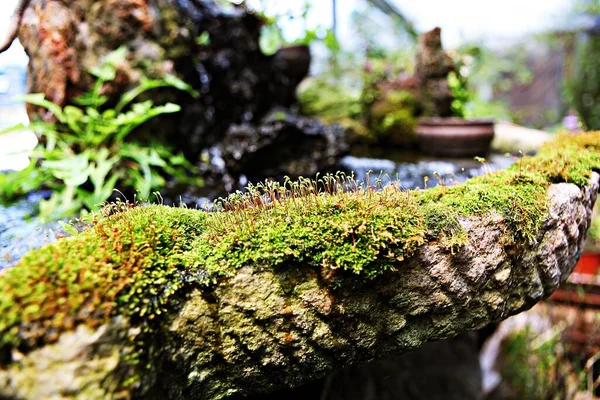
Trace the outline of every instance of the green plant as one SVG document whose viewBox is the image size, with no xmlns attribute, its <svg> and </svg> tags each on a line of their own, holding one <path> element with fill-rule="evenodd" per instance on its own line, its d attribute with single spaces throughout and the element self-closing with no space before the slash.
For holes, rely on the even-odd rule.
<svg viewBox="0 0 600 400">
<path fill-rule="evenodd" d="M 505 92 L 510 90 L 517 85 L 527 85 L 532 79 L 531 69 L 527 67 L 527 52 L 520 46 L 500 52 L 481 44 L 472 43 L 461 46 L 452 52 L 455 72 L 449 76 L 449 84 L 452 90 L 455 100 L 452 105 L 452 109 L 455 115 L 470 118 L 490 118 L 503 119 L 518 122 L 518 116 L 513 113 L 505 100 L 496 98 L 491 94 Z"/>
<path fill-rule="evenodd" d="M 300 104 L 302 114 L 316 117 L 328 124 L 335 123 L 345 128 L 348 134 L 348 140 L 351 142 L 371 142 L 376 139 L 372 131 L 370 132 L 364 122 L 363 113 L 360 100 L 360 95 L 355 89 L 354 91 L 338 82 L 333 79 L 322 78 L 309 78 L 304 81 L 300 87 L 297 93 L 298 100 Z"/>
<path fill-rule="evenodd" d="M 566 86 L 570 105 L 575 108 L 579 116 L 587 129 L 600 129 L 600 35 L 591 33 L 587 40 L 580 44 L 578 51 L 578 56 L 572 77 L 566 81 Z"/>
<path fill-rule="evenodd" d="M 157 106 L 150 100 L 134 102 L 142 93 L 161 87 L 170 87 L 187 91 L 193 96 L 198 95 L 189 85 L 173 76 L 167 75 L 161 79 L 141 78 L 139 86 L 122 95 L 115 107 L 108 107 L 109 98 L 102 94 L 103 85 L 115 79 L 118 63 L 126 57 L 126 48 L 120 48 L 109 55 L 101 66 L 91 69 L 90 73 L 97 78 L 92 90 L 73 100 L 77 105 L 61 107 L 46 99 L 43 94 L 32 94 L 24 97 L 26 102 L 49 110 L 59 123 L 34 122 L 27 126 L 20 124 L 0 132 L 0 134 L 27 129 L 35 130 L 40 140 L 38 146 L 33 150 L 29 167 L 21 171 L 0 176 L 0 198 L 6 202 L 36 189 L 45 188 L 52 190 L 52 197 L 40 203 L 40 214 L 44 219 L 57 218 L 73 215 L 83 208 L 93 210 L 110 198 L 118 184 L 123 189 L 132 189 L 143 198 L 148 198 L 152 191 L 159 190 L 166 184 L 164 176 L 171 176 L 180 181 L 192 184 L 200 184 L 198 178 L 190 178 L 193 167 L 183 156 L 174 154 L 168 146 L 160 144 L 145 145 L 126 139 L 133 130 L 158 115 L 179 112 L 180 106 L 170 103 Z"/>
<path fill-rule="evenodd" d="M 533 323 L 510 333 L 503 340 L 495 367 L 502 377 L 501 389 L 496 392 L 502 395 L 493 398 L 512 399 L 538 399 L 543 400 L 584 399 L 595 399 L 594 393 L 597 391 L 600 381 L 597 377 L 598 352 L 591 340 L 582 346 L 573 346 L 572 337 L 569 332 L 573 329 L 572 322 L 580 318 L 587 321 L 585 325 L 591 338 L 598 333 L 597 326 L 596 318 L 591 317 L 590 309 L 575 307 L 571 307 L 568 315 L 551 302 L 540 304 L 528 313 Z M 583 298 L 586 293 L 586 289 L 580 285 L 573 291 Z M 538 322 L 547 321 L 549 324 Z"/>
<path fill-rule="evenodd" d="M 300 103 L 302 113 L 311 116 L 316 116 L 326 122 L 331 123 L 339 122 L 348 119 L 352 119 L 359 120 L 361 116 L 361 108 L 358 95 L 344 87 L 332 84 L 325 79 L 315 78 L 308 78 L 302 85 L 298 93 L 298 99 Z"/>
<path fill-rule="evenodd" d="M 596 215 L 592 220 L 591 225 L 589 229 L 589 237 L 592 242 L 597 244 L 600 245 L 600 215 Z"/>
<path fill-rule="evenodd" d="M 269 55 L 273 54 L 282 47 L 288 45 L 309 45 L 316 41 L 322 41 L 325 45 L 332 53 L 339 50 L 339 44 L 330 29 L 326 29 L 320 25 L 313 28 L 309 28 L 307 23 L 309 14 L 312 8 L 311 0 L 304 0 L 301 12 L 299 15 L 290 10 L 284 13 L 269 15 L 260 12 L 261 17 L 265 22 L 261 30 L 261 34 L 259 40 L 260 47 L 264 54 Z M 293 39 L 287 38 L 281 26 L 298 19 L 302 24 L 300 30 L 300 34 Z M 261 7 L 265 10 L 265 4 Z"/>
<path fill-rule="evenodd" d="M 515 333 L 506 339 L 503 344 L 501 356 L 502 362 L 501 372 L 509 393 L 507 397 L 511 399 L 556 399 L 565 398 L 563 391 L 565 380 L 559 364 L 566 362 L 562 356 L 563 351 L 560 340 L 560 332 L 556 332 L 550 339 L 537 335 L 529 329 L 526 329 Z"/>
<path fill-rule="evenodd" d="M 464 118 L 466 114 L 466 108 L 467 104 L 470 99 L 470 95 L 467 78 L 463 76 L 458 73 L 454 72 L 450 72 L 448 76 L 448 84 L 452 92 L 454 99 L 451 105 L 453 116 L 457 117 Z"/>
<path fill-rule="evenodd" d="M 367 113 L 368 113 L 369 127 L 374 131 L 381 142 L 399 145 L 405 145 L 413 142 L 415 137 L 415 131 L 417 124 L 417 120 L 415 116 L 419 107 L 419 103 L 413 94 L 406 90 L 389 90 L 389 91 L 377 94 L 377 98 L 369 107 Z"/>
</svg>

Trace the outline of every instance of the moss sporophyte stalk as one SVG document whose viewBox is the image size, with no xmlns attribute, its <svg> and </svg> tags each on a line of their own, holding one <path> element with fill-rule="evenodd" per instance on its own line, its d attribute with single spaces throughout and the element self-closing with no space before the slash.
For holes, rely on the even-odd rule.
<svg viewBox="0 0 600 400">
<path fill-rule="evenodd" d="M 81 233 L 30 252 L 15 266 L 2 272 L 0 278 L 0 346 L 27 351 L 56 340 L 61 333 L 80 324 L 96 327 L 107 322 L 111 316 L 124 315 L 135 325 L 149 327 L 164 320 L 172 300 L 194 288 L 209 290 L 212 285 L 234 275 L 239 267 L 250 265 L 273 268 L 293 264 L 321 270 L 337 285 L 340 277 L 355 277 L 365 280 L 375 279 L 387 271 L 402 272 L 402 261 L 412 256 L 419 247 L 435 242 L 444 244 L 449 251 L 457 251 L 468 238 L 460 219 L 495 212 L 504 218 L 509 228 L 506 239 L 507 245 L 534 239 L 547 211 L 547 188 L 554 182 L 569 182 L 582 186 L 586 184 L 593 170 L 600 168 L 600 132 L 575 136 L 561 136 L 534 157 L 524 157 L 508 169 L 475 178 L 461 185 L 420 191 L 399 191 L 395 185 L 386 186 L 378 179 L 370 185 L 385 187 L 377 191 L 342 174 L 329 175 L 317 181 L 305 179 L 252 186 L 244 193 L 236 193 L 218 203 L 216 212 L 148 205 L 107 212 Z"/>
</svg>

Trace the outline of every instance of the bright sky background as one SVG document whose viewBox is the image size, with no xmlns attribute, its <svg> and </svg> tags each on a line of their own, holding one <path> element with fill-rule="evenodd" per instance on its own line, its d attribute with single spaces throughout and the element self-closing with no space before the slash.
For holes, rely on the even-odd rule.
<svg viewBox="0 0 600 400">
<path fill-rule="evenodd" d="M 0 0 L 0 40 L 4 42 L 10 23 L 10 19 L 18 0 Z M 19 64 L 23 65 L 27 63 L 27 58 L 22 47 L 16 40 L 8 51 L 0 55 L 0 65 L 13 64 Z"/>
<path fill-rule="evenodd" d="M 497 41 L 508 40 L 528 33 L 561 27 L 566 21 L 566 17 L 574 0 L 396 0 L 392 0 L 407 16 L 415 25 L 419 31 L 425 31 L 437 26 L 442 27 L 444 45 L 449 48 L 459 45 L 463 40 L 484 39 Z M 365 0 L 338 0 L 338 15 L 340 30 L 340 38 L 343 43 L 352 40 L 352 30 L 350 24 L 350 13 Z M 310 26 L 319 25 L 330 26 L 332 19 L 331 0 L 313 0 L 314 9 L 310 17 Z M 27 59 L 20 45 L 16 41 L 9 50 L 0 56 L 0 64 L 25 64 Z M 17 0 L 0 0 L 0 37 L 4 38 L 8 27 L 11 15 Z M 281 11 L 293 7 L 300 8 L 303 0 L 262 0 L 271 10 Z M 249 3 L 256 3 L 260 0 L 248 0 Z"/>
<path fill-rule="evenodd" d="M 513 39 L 526 34 L 551 29 L 557 29 L 566 24 L 569 12 L 576 0 L 391 0 L 407 17 L 421 33 L 437 26 L 442 28 L 443 40 L 446 47 L 456 47 L 466 40 L 486 40 L 499 41 Z M 343 43 L 352 41 L 353 34 L 350 19 L 351 12 L 365 4 L 365 0 L 338 0 L 339 37 Z M 332 19 L 332 0 L 312 0 L 313 9 L 310 15 L 310 26 L 319 25 L 330 26 Z M 263 2 L 271 13 L 281 13 L 288 9 L 301 10 L 303 0 L 247 0 L 248 3 L 258 5 Z"/>
</svg>

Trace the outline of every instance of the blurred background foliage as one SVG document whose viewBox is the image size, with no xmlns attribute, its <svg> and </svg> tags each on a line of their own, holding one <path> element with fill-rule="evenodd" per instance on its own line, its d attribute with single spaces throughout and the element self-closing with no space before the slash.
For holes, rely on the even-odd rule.
<svg viewBox="0 0 600 400">
<path fill-rule="evenodd" d="M 471 118 L 490 117 L 550 131 L 555 131 L 563 126 L 563 117 L 575 112 L 584 126 L 590 129 L 600 129 L 600 39 L 597 28 L 600 6 L 597 1 L 573 1 L 570 13 L 563 18 L 563 23 L 543 33 L 505 41 L 471 41 L 454 48 L 446 48 L 453 58 L 456 70 L 448 79 L 455 98 L 453 109 L 455 116 Z M 313 27 L 308 23 L 315 1 L 305 0 L 300 12 L 291 9 L 276 14 L 268 0 L 251 3 L 267 16 L 261 43 L 264 53 L 273 54 L 279 47 L 291 44 L 311 45 L 313 56 L 312 81 L 304 83 L 299 95 L 303 110 L 331 122 L 336 121 L 348 126 L 366 116 L 359 110 L 365 97 L 363 91 L 373 80 L 382 76 L 393 77 L 414 72 L 415 46 L 418 32 L 410 20 L 403 12 L 401 3 L 377 0 L 364 1 L 352 11 L 350 21 L 344 21 L 351 26 L 353 34 L 352 43 L 338 42 L 334 25 Z M 293 29 L 287 29 L 291 23 L 297 26 Z"/>
<path fill-rule="evenodd" d="M 592 130 L 596 130 L 600 129 L 600 34 L 594 24 L 594 28 L 577 43 L 576 54 L 572 67 L 572 72 L 566 81 L 566 90 L 568 102 L 577 112 L 585 128 Z M 597 22 L 600 17 L 600 4 L 597 2 L 588 3 L 578 3 L 575 8 L 575 12 L 581 13 L 590 17 Z"/>
</svg>

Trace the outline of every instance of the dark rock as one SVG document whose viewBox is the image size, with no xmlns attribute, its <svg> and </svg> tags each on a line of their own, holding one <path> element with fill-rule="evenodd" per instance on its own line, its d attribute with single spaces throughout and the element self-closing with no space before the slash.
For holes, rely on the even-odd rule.
<svg viewBox="0 0 600 400">
<path fill-rule="evenodd" d="M 481 373 L 476 333 L 471 333 L 454 338 L 428 343 L 418 350 L 368 364 L 348 367 L 321 380 L 293 389 L 279 391 L 269 395 L 253 396 L 246 400 L 274 400 L 284 398 L 288 400 L 316 399 L 331 400 L 442 400 L 477 400 L 481 398 L 482 390 Z M 234 400 L 242 400 L 242 396 Z"/>
<path fill-rule="evenodd" d="M 214 173 L 228 175 L 236 182 L 243 175 L 250 181 L 258 181 L 270 178 L 309 176 L 332 169 L 337 166 L 340 158 L 347 154 L 348 149 L 343 128 L 336 125 L 325 125 L 316 120 L 294 114 L 283 108 L 271 110 L 258 124 L 245 123 L 232 125 L 219 145 L 210 150 Z"/>
</svg>

